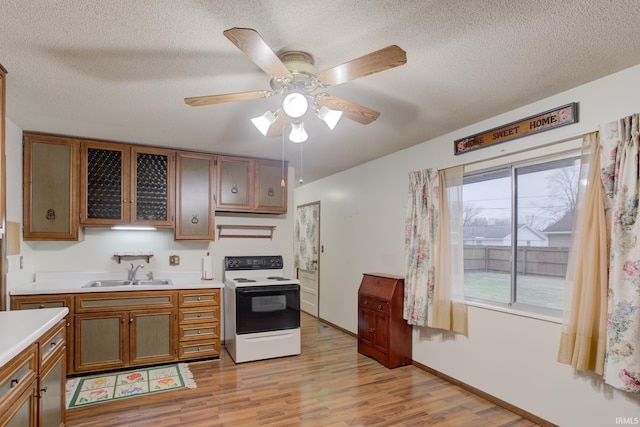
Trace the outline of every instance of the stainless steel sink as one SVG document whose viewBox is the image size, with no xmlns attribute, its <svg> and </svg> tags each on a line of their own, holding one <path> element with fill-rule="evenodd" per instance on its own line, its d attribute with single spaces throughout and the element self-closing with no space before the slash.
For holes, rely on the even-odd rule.
<svg viewBox="0 0 640 427">
<path fill-rule="evenodd" d="M 133 283 L 129 280 L 97 280 L 95 281 L 91 281 L 82 286 L 83 288 L 92 287 L 109 287 L 128 286 Z"/>
<path fill-rule="evenodd" d="M 136 286 L 142 286 L 149 285 L 153 286 L 158 285 L 173 285 L 172 280 L 166 279 L 151 279 L 149 280 L 137 280 L 133 281 L 127 280 L 99 280 L 91 281 L 82 286 L 84 288 L 107 287 Z"/>
<path fill-rule="evenodd" d="M 137 280 L 133 282 L 134 287 L 135 286 L 154 285 L 173 285 L 173 284 L 172 280 L 166 279 L 150 279 L 148 280 Z"/>
</svg>

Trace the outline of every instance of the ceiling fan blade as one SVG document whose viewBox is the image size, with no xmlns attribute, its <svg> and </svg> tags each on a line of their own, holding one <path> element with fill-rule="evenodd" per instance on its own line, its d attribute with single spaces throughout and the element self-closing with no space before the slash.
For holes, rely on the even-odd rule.
<svg viewBox="0 0 640 427">
<path fill-rule="evenodd" d="M 270 138 L 278 137 L 282 135 L 284 131 L 284 129 L 288 127 L 290 122 L 290 118 L 285 114 L 282 108 L 278 108 L 276 115 L 276 120 L 269 128 L 267 132 L 266 136 Z"/>
<path fill-rule="evenodd" d="M 266 98 L 274 94 L 272 91 L 252 91 L 250 92 L 246 92 L 227 94 L 205 96 L 185 98 L 185 103 L 191 106 L 201 106 L 246 100 L 262 98 Z"/>
<path fill-rule="evenodd" d="M 274 52 L 269 47 L 256 30 L 248 28 L 234 28 L 223 31 L 224 35 L 242 51 L 252 61 L 268 75 L 277 78 L 291 78 L 292 76 L 290 72 Z"/>
<path fill-rule="evenodd" d="M 327 94 L 321 94 L 317 97 L 317 101 L 320 106 L 324 106 L 330 109 L 343 111 L 343 116 L 349 119 L 365 125 L 375 121 L 380 115 L 380 113 L 376 111 L 339 97 Z"/>
<path fill-rule="evenodd" d="M 396 45 L 392 45 L 387 47 L 342 64 L 317 73 L 317 81 L 323 86 L 334 86 L 352 80 L 399 66 L 404 65 L 407 61 L 406 56 L 406 52 Z"/>
</svg>

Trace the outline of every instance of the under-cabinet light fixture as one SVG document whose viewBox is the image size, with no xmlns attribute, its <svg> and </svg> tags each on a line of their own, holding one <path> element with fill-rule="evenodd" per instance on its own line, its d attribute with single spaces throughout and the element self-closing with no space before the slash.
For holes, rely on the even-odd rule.
<svg viewBox="0 0 640 427">
<path fill-rule="evenodd" d="M 112 226 L 111 229 L 114 230 L 137 231 L 155 231 L 157 227 L 147 226 Z"/>
</svg>

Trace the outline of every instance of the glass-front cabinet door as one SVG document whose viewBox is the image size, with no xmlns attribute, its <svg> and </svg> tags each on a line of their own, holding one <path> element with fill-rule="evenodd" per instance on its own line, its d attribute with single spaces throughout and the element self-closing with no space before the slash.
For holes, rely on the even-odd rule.
<svg viewBox="0 0 640 427">
<path fill-rule="evenodd" d="M 130 202 L 128 182 L 130 162 L 129 161 L 130 149 L 129 145 L 102 142 L 98 141 L 83 141 L 81 156 L 81 211 L 80 220 L 82 225 L 114 225 L 128 223 L 130 218 Z"/>
<path fill-rule="evenodd" d="M 131 201 L 132 209 L 131 224 L 144 224 L 170 228 L 173 224 L 174 155 L 175 151 L 149 147 L 133 146 L 132 151 L 131 163 L 132 173 L 131 192 L 134 196 Z"/>
<path fill-rule="evenodd" d="M 173 226 L 173 195 L 174 151 L 164 149 L 98 141 L 84 140 L 82 144 L 81 161 L 81 210 L 80 221 L 82 225 L 105 226 L 127 224 L 140 224 L 167 227 Z"/>
</svg>

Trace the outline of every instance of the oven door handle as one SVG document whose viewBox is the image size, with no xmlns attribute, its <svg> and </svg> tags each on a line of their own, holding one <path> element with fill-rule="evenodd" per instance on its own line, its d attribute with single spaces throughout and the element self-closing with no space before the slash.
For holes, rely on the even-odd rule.
<svg viewBox="0 0 640 427">
<path fill-rule="evenodd" d="M 288 286 L 284 285 L 278 285 L 277 290 L 269 286 L 260 287 L 256 289 L 237 289 L 238 294 L 243 295 L 252 295 L 270 293 L 276 293 L 285 291 L 295 291 L 299 290 L 299 286 L 297 285 Z"/>
</svg>

